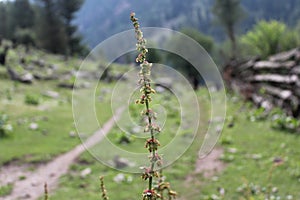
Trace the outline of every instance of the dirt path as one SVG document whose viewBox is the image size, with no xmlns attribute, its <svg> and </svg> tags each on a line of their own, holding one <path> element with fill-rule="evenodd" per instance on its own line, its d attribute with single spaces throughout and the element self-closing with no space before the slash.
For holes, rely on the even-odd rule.
<svg viewBox="0 0 300 200">
<path fill-rule="evenodd" d="M 1 174 L 5 174 L 8 173 L 13 175 L 11 179 L 15 179 L 13 192 L 8 196 L 4 197 L 0 197 L 0 200 L 15 200 L 22 199 L 31 200 L 35 200 L 40 197 L 44 194 L 44 183 L 47 182 L 48 188 L 50 191 L 55 189 L 61 176 L 67 173 L 70 166 L 76 158 L 86 150 L 86 148 L 89 148 L 100 142 L 103 138 L 110 130 L 114 125 L 115 121 L 119 119 L 122 112 L 124 108 L 121 108 L 116 111 L 115 117 L 114 115 L 101 129 L 96 132 L 83 143 L 85 144 L 80 144 L 70 151 L 66 153 L 59 156 L 52 161 L 46 164 L 39 166 L 36 170 L 31 172 L 27 171 L 22 174 L 26 179 L 20 181 L 20 170 L 24 170 L 24 166 L 22 167 L 17 167 L 17 166 L 10 168 L 9 165 L 5 172 L 5 169 L 1 169 Z"/>
<path fill-rule="evenodd" d="M 193 181 L 195 173 L 196 174 L 202 174 L 204 178 L 209 178 L 220 172 L 225 168 L 225 164 L 220 160 L 220 158 L 223 153 L 223 149 L 219 148 L 215 148 L 211 153 L 204 158 L 202 159 L 198 159 L 196 163 L 195 169 L 193 173 L 187 176 L 186 181 L 186 183 Z"/>
<path fill-rule="evenodd" d="M 191 187 L 195 188 L 194 190 L 189 192 L 190 193 L 184 194 L 177 199 L 179 200 L 188 200 L 192 198 L 192 197 L 199 196 L 200 191 L 205 179 L 207 179 L 211 178 L 216 175 L 223 170 L 226 166 L 220 159 L 221 156 L 224 152 L 222 148 L 214 148 L 211 153 L 204 158 L 202 159 L 198 159 L 195 165 L 195 167 L 194 172 L 193 172 L 186 177 L 185 183 L 185 187 Z M 200 177 L 196 175 L 198 174 L 202 174 L 203 178 L 198 178 Z"/>
</svg>

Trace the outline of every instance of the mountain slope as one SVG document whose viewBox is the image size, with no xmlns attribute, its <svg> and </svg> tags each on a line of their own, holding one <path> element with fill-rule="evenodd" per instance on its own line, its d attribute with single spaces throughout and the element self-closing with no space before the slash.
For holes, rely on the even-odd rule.
<svg viewBox="0 0 300 200">
<path fill-rule="evenodd" d="M 80 32 L 82 33 L 87 43 L 92 47 L 96 45 L 101 41 L 110 36 L 121 31 L 127 30 L 132 28 L 128 18 L 131 11 L 136 12 L 138 17 L 142 19 L 141 23 L 143 27 L 150 26 L 154 26 L 170 28 L 178 30 L 183 27 L 194 27 L 207 34 L 212 35 L 215 39 L 220 40 L 224 39 L 224 33 L 215 25 L 211 8 L 214 1 L 210 0 L 191 0 L 187 1 L 177 0 L 151 1 L 131 0 L 86 0 L 82 8 L 78 13 L 75 22 L 79 27 Z M 243 33 L 253 26 L 256 21 L 264 19 L 268 20 L 273 19 L 283 21 L 292 26 L 295 25 L 300 17 L 300 0 L 288 0 L 284 1 L 278 0 L 242 0 L 242 5 L 244 8 L 247 16 L 239 27 L 239 32 Z"/>
</svg>

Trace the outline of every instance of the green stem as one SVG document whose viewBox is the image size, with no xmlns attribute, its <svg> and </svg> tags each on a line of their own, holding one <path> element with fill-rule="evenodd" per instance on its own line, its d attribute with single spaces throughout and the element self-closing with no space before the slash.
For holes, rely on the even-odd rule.
<svg viewBox="0 0 300 200">
<path fill-rule="evenodd" d="M 155 161 L 153 160 L 155 156 L 156 151 L 153 149 L 152 153 L 152 157 L 150 171 L 149 183 L 148 189 L 151 190 L 152 190 L 153 179 L 153 175 L 154 171 Z M 148 121 L 150 128 L 151 138 L 153 142 L 155 138 L 154 135 L 152 125 L 152 121 L 150 115 L 149 116 L 150 108 L 149 101 L 147 98 L 145 102 L 146 108 L 146 112 L 148 117 Z M 145 82 L 145 86 L 147 85 Z M 146 92 L 145 95 L 147 95 Z M 150 87 L 150 82 L 149 85 Z"/>
</svg>

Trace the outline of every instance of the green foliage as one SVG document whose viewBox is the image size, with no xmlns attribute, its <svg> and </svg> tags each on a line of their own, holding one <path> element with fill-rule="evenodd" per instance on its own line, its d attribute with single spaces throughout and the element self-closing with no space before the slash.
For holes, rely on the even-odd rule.
<svg viewBox="0 0 300 200">
<path fill-rule="evenodd" d="M 290 50 L 291 49 L 300 46 L 300 31 L 295 29 L 290 29 L 290 28 L 286 30 L 283 37 L 281 38 L 280 43 L 280 51 Z"/>
<path fill-rule="evenodd" d="M 204 183 L 201 188 L 201 194 L 190 199 L 194 200 L 203 199 L 230 199 L 253 200 L 276 199 L 300 199 L 299 184 L 299 177 L 300 172 L 298 154 L 299 156 L 299 136 L 295 134 L 284 134 L 290 131 L 279 129 L 271 129 L 271 120 L 261 120 L 253 122 L 249 122 L 249 108 L 241 110 L 240 107 L 245 105 L 240 101 L 228 101 L 227 108 L 227 114 L 231 115 L 238 112 L 238 123 L 235 123 L 235 126 L 230 128 L 226 126 L 224 127 L 221 138 L 221 144 L 224 150 L 224 156 L 221 157 L 226 163 L 226 167 L 223 172 L 214 176 L 214 177 L 202 180 Z M 229 138 L 234 138 L 234 142 L 228 143 L 222 143 Z"/>
<path fill-rule="evenodd" d="M 224 26 L 227 31 L 238 22 L 244 17 L 244 12 L 240 4 L 240 0 L 215 0 L 215 2 L 212 10 L 217 19 L 216 20 L 220 25 Z"/>
<path fill-rule="evenodd" d="M 38 95 L 32 94 L 26 94 L 25 99 L 25 103 L 29 105 L 39 105 L 40 101 L 40 97 Z"/>
<path fill-rule="evenodd" d="M 245 183 L 243 184 L 237 188 L 237 192 L 239 193 L 242 198 L 247 199 L 263 200 L 268 199 L 281 199 L 281 195 L 278 194 L 278 189 L 275 187 L 271 188 L 271 192 L 269 186 L 263 186 L 252 183 Z"/>
<path fill-rule="evenodd" d="M 61 0 L 57 2 L 60 12 L 65 31 L 67 43 L 67 54 L 73 55 L 76 53 L 82 54 L 85 52 L 83 52 L 85 47 L 81 44 L 81 37 L 77 35 L 76 34 L 77 30 L 77 26 L 73 25 L 72 23 L 75 17 L 75 13 L 79 10 L 84 2 L 84 0 Z"/>
<path fill-rule="evenodd" d="M 265 21 L 261 21 L 256 25 L 254 26 L 253 30 L 249 31 L 246 35 L 241 38 L 241 42 L 247 45 L 255 51 L 259 53 L 261 56 L 266 57 L 269 55 L 274 54 L 278 51 L 281 38 L 285 32 L 286 28 L 285 24 L 275 21 L 271 21 L 269 22 Z"/>
<path fill-rule="evenodd" d="M 231 42 L 232 51 L 231 49 L 232 58 L 233 57 L 235 57 L 237 52 L 235 33 L 235 28 L 236 24 L 242 20 L 244 16 L 244 12 L 240 4 L 240 0 L 215 0 L 215 2 L 212 11 L 216 17 L 216 21 L 222 26 L 224 27 L 225 31 Z"/>
<path fill-rule="evenodd" d="M 116 135 L 116 139 L 117 143 L 122 144 L 128 144 L 132 142 L 133 138 L 131 137 L 132 136 L 124 132 L 118 132 Z"/>
<path fill-rule="evenodd" d="M 38 31 L 39 45 L 43 48 L 48 50 L 54 53 L 60 53 L 62 54 L 66 52 L 67 41 L 66 36 L 64 30 L 63 24 L 57 12 L 56 4 L 54 0 L 38 0 L 41 2 L 41 6 L 39 12 L 39 16 L 40 18 L 38 22 L 39 29 Z"/>
<path fill-rule="evenodd" d="M 12 192 L 13 188 L 13 184 L 8 184 L 4 186 L 0 186 L 0 197 L 2 197 L 8 195 Z"/>
<path fill-rule="evenodd" d="M 300 125 L 300 123 L 298 119 L 285 115 L 287 114 L 281 113 L 276 113 L 278 114 L 274 114 L 272 118 L 272 122 L 271 124 L 272 128 L 276 129 L 285 130 L 292 132 L 294 132 L 298 130 Z"/>
<path fill-rule="evenodd" d="M 294 47 L 296 47 L 300 44 L 299 35 L 296 31 L 288 29 L 284 23 L 272 20 L 268 22 L 266 21 L 261 21 L 256 24 L 253 29 L 248 32 L 243 36 L 241 38 L 241 43 L 244 44 L 250 54 L 257 54 L 265 58 L 270 55 L 274 54 L 280 51 L 288 50 Z"/>
<path fill-rule="evenodd" d="M 256 109 L 252 109 L 249 113 L 248 117 L 251 122 L 257 121 L 259 120 L 263 120 L 267 119 L 268 115 L 268 114 L 265 109 L 266 108 L 260 107 Z"/>
<path fill-rule="evenodd" d="M 153 48 L 149 48 L 148 51 L 148 58 L 149 62 L 154 63 L 161 63 L 161 62 L 163 59 L 162 53 L 159 49 Z"/>
<path fill-rule="evenodd" d="M 36 42 L 36 37 L 34 32 L 30 29 L 16 29 L 15 35 L 14 36 L 16 40 L 19 44 L 23 44 L 27 46 L 30 45 L 34 46 Z"/>
<path fill-rule="evenodd" d="M 2 37 L 7 37 L 7 8 L 3 2 L 0 2 L 0 22 L 1 20 L 0 27 L 0 39 L 2 39 Z"/>
<path fill-rule="evenodd" d="M 3 37 L 17 42 L 23 44 L 34 44 L 53 53 L 65 54 L 70 53 L 73 55 L 77 54 L 80 55 L 87 54 L 87 48 L 81 44 L 82 38 L 76 33 L 77 29 L 77 26 L 73 24 L 75 13 L 79 10 L 84 0 L 70 0 L 66 1 L 46 0 L 31 1 L 27 0 L 18 0 L 16 1 L 10 1 L 0 2 L 0 38 Z"/>
<path fill-rule="evenodd" d="M 8 133 L 12 131 L 13 129 L 12 125 L 8 122 L 8 116 L 6 114 L 2 113 L 0 113 L 0 138 L 6 136 L 7 134 Z"/>
<path fill-rule="evenodd" d="M 35 13 L 33 8 L 29 0 L 17 0 L 12 3 L 12 7 L 11 12 L 12 20 L 11 18 L 13 30 L 15 30 L 18 28 L 24 29 L 31 28 L 34 26 L 35 20 Z"/>
<path fill-rule="evenodd" d="M 212 52 L 214 46 L 214 42 L 212 37 L 205 35 L 197 30 L 198 29 L 190 28 L 185 28 L 180 31 L 193 39 L 201 45 L 208 53 L 212 53 Z"/>
</svg>

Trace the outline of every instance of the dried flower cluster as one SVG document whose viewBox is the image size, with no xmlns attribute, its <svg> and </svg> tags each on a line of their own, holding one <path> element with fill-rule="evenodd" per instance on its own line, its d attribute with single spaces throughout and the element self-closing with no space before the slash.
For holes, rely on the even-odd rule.
<svg viewBox="0 0 300 200">
<path fill-rule="evenodd" d="M 107 194 L 107 191 L 104 184 L 104 178 L 102 175 L 100 178 L 100 188 L 102 192 L 102 199 L 105 200 L 109 200 L 109 198 Z"/>
<path fill-rule="evenodd" d="M 142 116 L 146 117 L 147 123 L 145 127 L 144 132 L 150 132 L 150 138 L 146 140 L 145 148 L 147 148 L 150 153 L 149 159 L 150 159 L 150 167 L 143 167 L 144 171 L 142 178 L 144 180 L 148 180 L 149 184 L 148 188 L 143 192 L 143 200 L 148 200 L 165 199 L 163 195 L 166 190 L 166 192 L 168 197 L 166 198 L 171 199 L 176 197 L 176 193 L 170 189 L 170 183 L 164 182 L 159 171 L 155 169 L 156 166 L 159 167 L 162 165 L 162 158 L 157 152 L 160 142 L 155 137 L 155 133 L 159 133 L 161 131 L 160 127 L 153 123 L 156 118 L 156 113 L 150 108 L 151 96 L 153 94 L 155 94 L 155 90 L 151 88 L 151 79 L 150 79 L 152 63 L 149 63 L 146 59 L 146 54 L 148 53 L 148 49 L 146 47 L 146 41 L 143 36 L 138 20 L 135 16 L 135 13 L 131 13 L 130 17 L 132 22 L 135 29 L 135 35 L 137 40 L 137 44 L 136 46 L 139 53 L 135 61 L 140 64 L 141 69 L 139 73 L 140 78 L 139 83 L 141 87 L 140 91 L 142 94 L 140 98 L 136 102 L 137 104 L 141 104 L 145 105 L 145 109 L 141 112 Z M 156 186 L 153 186 L 153 181 L 154 177 L 158 179 Z"/>
</svg>

